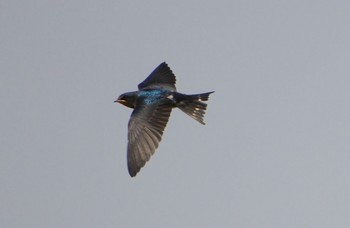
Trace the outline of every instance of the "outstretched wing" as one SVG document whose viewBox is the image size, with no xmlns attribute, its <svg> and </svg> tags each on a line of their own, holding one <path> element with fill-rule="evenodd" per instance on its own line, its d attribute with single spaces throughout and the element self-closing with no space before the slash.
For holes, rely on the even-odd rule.
<svg viewBox="0 0 350 228">
<path fill-rule="evenodd" d="M 172 107 L 171 104 L 165 103 L 160 104 L 155 104 L 141 105 L 136 107 L 133 112 L 129 121 L 128 128 L 128 142 L 127 155 L 128 169 L 130 176 L 134 177 L 150 158 L 154 153 L 158 146 L 167 123 L 171 112 Z"/>
<path fill-rule="evenodd" d="M 161 87 L 172 91 L 176 91 L 176 87 L 175 86 L 176 80 L 175 76 L 172 71 L 169 67 L 165 62 L 163 62 L 142 82 L 138 85 L 139 90 L 147 88 L 148 89 L 152 89 Z"/>
</svg>

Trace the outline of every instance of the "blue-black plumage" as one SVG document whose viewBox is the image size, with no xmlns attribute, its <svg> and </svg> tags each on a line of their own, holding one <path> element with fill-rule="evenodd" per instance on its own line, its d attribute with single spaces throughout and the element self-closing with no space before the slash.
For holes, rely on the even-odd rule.
<svg viewBox="0 0 350 228">
<path fill-rule="evenodd" d="M 114 101 L 134 109 L 130 118 L 128 125 L 128 142 L 127 155 L 128 169 L 130 176 L 134 177 L 151 157 L 154 153 L 158 146 L 167 123 L 172 109 L 176 107 L 180 109 L 188 115 L 202 124 L 205 124 L 203 120 L 207 105 L 204 101 L 208 100 L 210 94 L 215 91 L 205 93 L 189 95 L 178 93 L 175 86 L 176 80 L 175 75 L 164 61 L 142 82 L 138 86 L 139 91 L 128 92 L 121 95 Z"/>
</svg>

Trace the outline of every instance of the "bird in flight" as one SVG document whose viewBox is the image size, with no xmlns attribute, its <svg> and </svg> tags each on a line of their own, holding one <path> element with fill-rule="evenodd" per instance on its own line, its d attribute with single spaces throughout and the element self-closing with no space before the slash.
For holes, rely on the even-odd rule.
<svg viewBox="0 0 350 228">
<path fill-rule="evenodd" d="M 208 100 L 210 94 L 215 91 L 205 93 L 188 95 L 177 92 L 175 87 L 176 79 L 174 74 L 167 64 L 163 62 L 142 82 L 138 86 L 138 91 L 129 92 L 121 94 L 118 99 L 114 101 L 133 109 L 128 125 L 128 134 L 127 157 L 128 170 L 131 177 L 135 176 L 150 158 L 154 153 L 158 146 L 169 118 L 172 108 L 178 108 L 203 125 L 205 124 L 203 120 L 207 104 L 203 102 Z"/>
</svg>

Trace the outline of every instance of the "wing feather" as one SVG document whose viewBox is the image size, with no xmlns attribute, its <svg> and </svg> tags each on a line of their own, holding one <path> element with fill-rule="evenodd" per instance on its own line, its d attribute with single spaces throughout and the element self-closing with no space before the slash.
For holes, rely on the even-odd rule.
<svg viewBox="0 0 350 228">
<path fill-rule="evenodd" d="M 136 175 L 154 153 L 158 146 L 169 118 L 172 108 L 171 104 L 154 104 L 150 105 L 143 105 L 136 107 L 131 116 L 128 126 L 128 144 L 127 155 L 128 167 L 129 173 L 132 177 Z"/>
<path fill-rule="evenodd" d="M 172 91 L 176 91 L 175 82 L 176 84 L 176 78 L 174 74 L 168 65 L 164 62 L 163 62 L 142 82 L 138 85 L 139 90 L 145 89 L 164 88 L 168 89 Z"/>
</svg>

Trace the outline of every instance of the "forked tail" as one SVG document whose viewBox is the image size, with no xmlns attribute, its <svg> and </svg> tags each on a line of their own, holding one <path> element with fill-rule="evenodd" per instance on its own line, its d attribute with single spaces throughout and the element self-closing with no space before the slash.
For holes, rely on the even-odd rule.
<svg viewBox="0 0 350 228">
<path fill-rule="evenodd" d="M 208 101 L 209 97 L 210 94 L 215 92 L 213 90 L 212 92 L 190 95 L 185 95 L 185 98 L 178 103 L 177 106 L 179 108 L 188 115 L 199 122 L 200 123 L 204 125 L 205 124 L 203 119 L 206 111 L 207 104 L 202 101 Z"/>
</svg>

